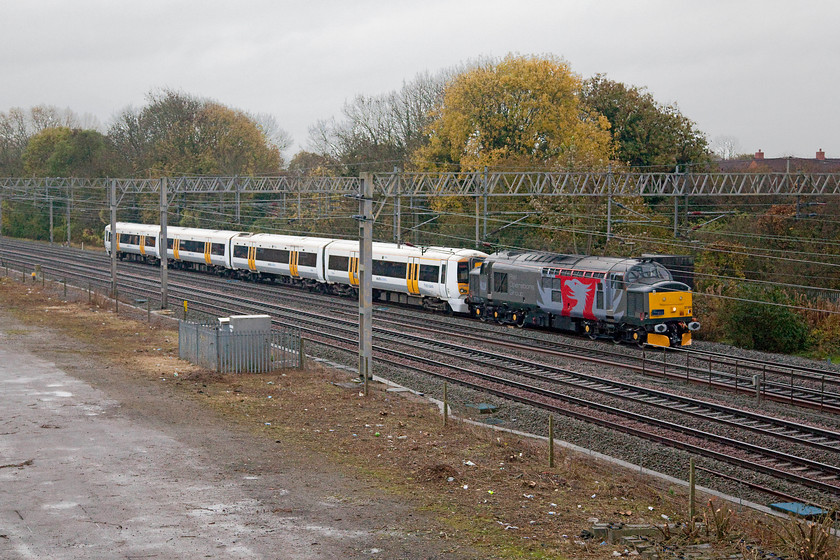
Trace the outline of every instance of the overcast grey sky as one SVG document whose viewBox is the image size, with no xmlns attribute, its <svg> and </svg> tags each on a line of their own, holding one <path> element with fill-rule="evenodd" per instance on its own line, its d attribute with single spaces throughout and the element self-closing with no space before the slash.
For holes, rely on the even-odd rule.
<svg viewBox="0 0 840 560">
<path fill-rule="evenodd" d="M 435 71 L 481 56 L 551 53 L 565 58 L 582 78 L 604 72 L 612 79 L 647 88 L 659 102 L 675 103 L 712 141 L 721 136 L 735 137 L 742 152 L 764 151 L 768 157 L 791 155 L 811 157 L 822 147 L 828 157 L 840 157 L 840 109 L 836 98 L 840 84 L 840 1 L 602 0 L 595 2 L 556 0 L 347 1 L 0 0 L 0 111 L 44 103 L 95 115 L 104 126 L 126 105 L 143 106 L 146 92 L 167 86 L 253 113 L 271 113 L 300 147 L 306 147 L 309 127 L 317 120 L 339 115 L 343 103 L 357 94 L 380 94 L 394 89 L 424 70 Z"/>
</svg>

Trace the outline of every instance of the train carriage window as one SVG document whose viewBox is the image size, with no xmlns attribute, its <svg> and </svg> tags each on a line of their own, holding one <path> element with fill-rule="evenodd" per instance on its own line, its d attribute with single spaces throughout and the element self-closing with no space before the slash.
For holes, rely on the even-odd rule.
<svg viewBox="0 0 840 560">
<path fill-rule="evenodd" d="M 247 259 L 248 257 L 249 247 L 242 245 L 235 245 L 233 248 L 233 257 L 236 258 Z"/>
<path fill-rule="evenodd" d="M 447 270 L 446 264 L 442 264 L 440 268 L 440 283 L 445 285 L 446 281 L 446 268 Z"/>
<path fill-rule="evenodd" d="M 508 277 L 507 273 L 493 272 L 493 292 L 498 293 L 508 293 Z"/>
<path fill-rule="evenodd" d="M 595 304 L 596 308 L 600 309 L 604 309 L 604 297 L 603 284 L 599 282 L 596 286 L 596 300 Z"/>
<path fill-rule="evenodd" d="M 421 264 L 419 272 L 419 281 L 437 283 L 439 278 L 439 266 L 433 265 L 427 265 Z"/>
<path fill-rule="evenodd" d="M 255 260 L 260 260 L 260 261 L 284 264 L 289 264 L 289 251 L 284 249 L 277 249 L 258 247 L 255 254 Z"/>
<path fill-rule="evenodd" d="M 340 271 L 345 272 L 349 270 L 349 257 L 345 256 L 334 255 L 330 255 L 328 262 L 328 270 Z"/>
<path fill-rule="evenodd" d="M 393 262 L 378 260 L 373 260 L 373 270 L 372 274 L 376 276 L 382 276 L 394 278 L 406 278 L 407 267 L 406 263 Z"/>
<path fill-rule="evenodd" d="M 559 290 L 553 290 L 551 294 L 551 298 L 552 302 L 556 302 L 558 303 L 562 302 L 562 292 Z"/>
<path fill-rule="evenodd" d="M 139 235 L 133 234 L 127 234 L 121 233 L 123 234 L 119 234 L 119 239 L 121 244 L 132 245 L 139 245 Z"/>
<path fill-rule="evenodd" d="M 212 255 L 221 256 L 225 255 L 225 244 L 221 243 L 211 243 L 211 249 L 210 251 Z"/>
<path fill-rule="evenodd" d="M 317 266 L 317 253 L 305 252 L 300 252 L 298 255 L 298 260 L 297 262 L 298 266 L 315 267 Z"/>
<path fill-rule="evenodd" d="M 181 240 L 179 248 L 179 251 L 200 253 L 204 253 L 205 249 L 205 241 L 187 240 Z"/>
<path fill-rule="evenodd" d="M 174 239 L 172 238 L 167 238 L 167 249 L 173 249 L 174 241 Z"/>
<path fill-rule="evenodd" d="M 145 246 L 148 247 L 155 247 L 156 245 L 157 238 L 153 236 L 147 236 L 145 239 Z"/>
</svg>

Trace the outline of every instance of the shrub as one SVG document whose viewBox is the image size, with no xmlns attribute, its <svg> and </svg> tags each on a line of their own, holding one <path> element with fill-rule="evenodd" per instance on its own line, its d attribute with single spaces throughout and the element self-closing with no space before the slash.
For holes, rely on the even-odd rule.
<svg viewBox="0 0 840 560">
<path fill-rule="evenodd" d="M 792 302 L 785 292 L 777 288 L 764 288 L 752 286 L 742 286 L 735 293 L 736 300 L 731 300 L 727 322 L 728 334 L 734 344 L 743 348 L 784 353 L 795 353 L 806 348 L 808 340 L 808 328 L 803 318 L 794 310 L 788 307 Z"/>
</svg>

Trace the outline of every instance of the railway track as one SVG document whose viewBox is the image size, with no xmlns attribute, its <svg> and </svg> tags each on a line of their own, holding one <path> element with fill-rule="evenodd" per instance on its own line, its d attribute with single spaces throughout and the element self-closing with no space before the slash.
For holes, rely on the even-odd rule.
<svg viewBox="0 0 840 560">
<path fill-rule="evenodd" d="M 486 333 L 497 329 L 480 327 L 480 336 L 468 334 L 434 318 L 432 327 L 409 326 L 411 333 L 404 332 L 406 321 L 377 312 L 374 349 L 378 356 L 465 387 L 656 442 L 834 496 L 840 495 L 840 466 L 808 457 L 806 453 L 794 454 L 751 443 L 745 436 L 738 439 L 632 410 L 630 408 L 654 410 L 737 431 L 795 447 L 805 447 L 832 456 L 840 455 L 840 433 L 637 385 L 586 374 L 512 355 L 512 353 L 572 354 L 568 347 L 531 341 L 519 343 L 500 339 L 486 341 Z M 282 296 L 275 287 L 233 282 L 227 283 L 224 290 L 218 290 L 219 278 L 172 271 L 170 292 L 174 298 L 190 299 L 194 308 L 214 314 L 269 312 L 276 322 L 296 321 L 309 338 L 351 351 L 357 351 L 357 316 L 342 299 L 323 303 L 328 312 L 311 312 L 306 303 L 291 308 L 287 302 L 305 300 L 309 297 L 304 291 Z M 37 262 L 55 278 L 64 277 L 105 287 L 111 283 L 100 260 L 66 263 L 67 251 L 56 252 L 63 262 L 51 262 L 41 253 L 35 258 L 4 240 L 0 255 L 4 260 L 13 258 L 31 268 Z M 139 265 L 122 265 L 119 279 L 124 292 L 153 299 L 159 287 L 150 267 Z M 618 364 L 614 355 L 601 362 L 615 367 L 638 368 L 631 364 Z M 594 400 L 624 402 L 622 408 Z M 512 351 L 510 355 L 500 356 L 500 346 Z M 663 369 L 667 371 L 668 359 L 663 355 Z M 569 392 L 587 393 L 586 399 Z M 201 297 L 195 296 L 199 284 Z M 453 343 L 439 338 L 456 339 Z"/>
</svg>

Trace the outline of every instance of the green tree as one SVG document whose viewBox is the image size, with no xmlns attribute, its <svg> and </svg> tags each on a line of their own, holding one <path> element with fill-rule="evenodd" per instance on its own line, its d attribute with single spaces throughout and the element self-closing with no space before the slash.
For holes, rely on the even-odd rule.
<svg viewBox="0 0 840 560">
<path fill-rule="evenodd" d="M 709 149 L 705 135 L 697 129 L 696 124 L 681 113 L 675 104 L 667 105 L 660 104 L 644 89 L 607 79 L 602 73 L 583 82 L 582 99 L 586 107 L 606 117 L 611 126 L 611 134 L 617 146 L 616 159 L 631 166 L 653 166 L 671 170 L 677 165 L 709 161 Z"/>
<path fill-rule="evenodd" d="M 458 76 L 446 87 L 443 105 L 433 114 L 433 120 L 427 129 L 428 143 L 415 151 L 415 160 L 420 167 L 431 168 L 454 163 L 464 170 L 474 170 L 489 166 L 523 167 L 549 169 L 605 168 L 613 153 L 608 121 L 602 116 L 588 112 L 580 102 L 579 93 L 581 82 L 565 61 L 554 57 L 517 56 L 509 55 L 496 64 L 485 63 Z"/>
<path fill-rule="evenodd" d="M 283 163 L 279 147 L 272 139 L 287 137 L 257 122 L 258 118 L 220 104 L 171 90 L 148 94 L 148 104 L 141 110 L 126 108 L 110 127 L 108 135 L 122 159 L 121 168 L 125 174 L 148 174 L 156 176 L 191 174 L 255 175 L 279 173 Z"/>
<path fill-rule="evenodd" d="M 108 175 L 108 153 L 105 136 L 94 130 L 83 130 L 60 127 L 46 129 L 33 136 L 29 141 L 22 155 L 23 171 L 26 175 L 41 177 L 100 177 Z"/>
</svg>

